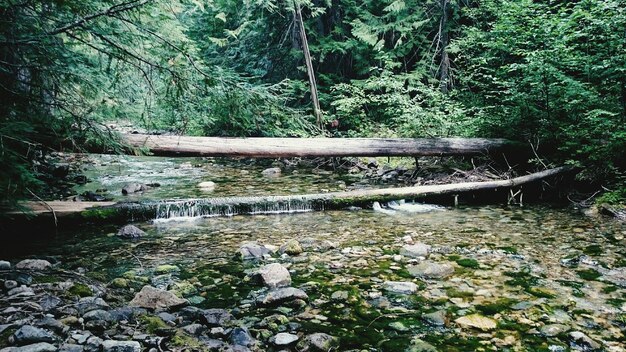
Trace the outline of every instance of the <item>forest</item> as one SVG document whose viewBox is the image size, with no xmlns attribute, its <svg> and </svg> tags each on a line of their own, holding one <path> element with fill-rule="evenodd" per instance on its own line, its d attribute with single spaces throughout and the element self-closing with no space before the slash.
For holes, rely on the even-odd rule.
<svg viewBox="0 0 626 352">
<path fill-rule="evenodd" d="M 626 10 L 623 1 L 446 0 L 405 0 L 357 1 L 348 0 L 284 1 L 270 0 L 108 1 L 32 1 L 4 0 L 0 6 L 0 110 L 1 161 L 0 186 L 4 203 L 29 196 L 42 188 L 40 159 L 52 150 L 84 150 L 95 148 L 119 151 L 119 141 L 106 123 L 123 119 L 152 132 L 212 136 L 443 137 L 447 136 L 508 138 L 530 144 L 546 162 L 565 163 L 585 167 L 580 178 L 608 192 L 607 200 L 624 200 L 626 129 Z"/>
<path fill-rule="evenodd" d="M 466 352 L 470 351 L 537 352 L 624 352 L 626 344 L 626 0 L 0 0 L 0 352 L 173 352 L 196 351 L 271 352 Z"/>
</svg>

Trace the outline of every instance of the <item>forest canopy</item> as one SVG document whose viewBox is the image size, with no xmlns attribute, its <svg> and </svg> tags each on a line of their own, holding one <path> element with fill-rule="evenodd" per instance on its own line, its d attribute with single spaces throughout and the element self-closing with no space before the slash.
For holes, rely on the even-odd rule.
<svg viewBox="0 0 626 352">
<path fill-rule="evenodd" d="M 51 151 L 102 148 L 116 152 L 121 146 L 106 123 L 123 119 L 154 132 L 215 136 L 246 136 L 421 137 L 452 136 L 508 138 L 531 144 L 538 154 L 556 163 L 567 163 L 585 167 L 583 177 L 624 195 L 626 159 L 626 3 L 622 0 L 591 0 L 569 1 L 543 0 L 282 0 L 79 0 L 0 0 L 0 163 L 0 184 L 3 202 L 27 196 L 42 186 L 40 160 Z M 319 109 L 311 94 L 319 94 Z"/>
</svg>

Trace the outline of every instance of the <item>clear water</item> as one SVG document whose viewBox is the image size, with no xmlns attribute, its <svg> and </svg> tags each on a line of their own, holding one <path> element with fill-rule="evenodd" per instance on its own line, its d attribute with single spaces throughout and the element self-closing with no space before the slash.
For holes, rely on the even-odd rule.
<svg viewBox="0 0 626 352">
<path fill-rule="evenodd" d="M 524 208 L 483 207 L 450 208 L 445 211 L 422 213 L 399 212 L 390 215 L 369 210 L 316 212 L 286 215 L 235 216 L 137 224 L 149 234 L 135 243 L 114 238 L 115 228 L 80 228 L 43 242 L 34 242 L 12 252 L 24 256 L 50 256 L 60 261 L 63 269 L 85 268 L 91 277 L 106 281 L 119 277 L 130 278 L 131 287 L 138 289 L 146 282 L 167 286 L 168 281 L 194 283 L 199 291 L 192 295 L 206 298 L 199 306 L 234 308 L 239 319 L 261 318 L 277 313 L 272 309 L 256 308 L 248 302 L 261 287 L 249 283 L 245 276 L 262 263 L 244 263 L 234 257 L 241 243 L 252 241 L 278 246 L 291 239 L 326 247 L 330 241 L 335 247 L 324 251 L 312 248 L 297 256 L 275 256 L 274 260 L 288 266 L 295 286 L 304 288 L 311 298 L 306 309 L 281 312 L 302 326 L 297 330 L 304 333 L 327 332 L 342 339 L 340 350 L 405 351 L 416 337 L 444 351 L 501 350 L 529 351 L 548 350 L 569 350 L 573 346 L 567 332 L 551 337 L 541 334 L 541 326 L 555 322 L 567 326 L 567 331 L 581 331 L 613 351 L 623 351 L 626 319 L 626 283 L 619 281 L 619 272 L 626 270 L 626 225 L 612 220 L 588 217 L 571 210 L 536 206 Z M 406 237 L 434 246 L 429 260 L 455 266 L 454 275 L 440 280 L 418 280 L 407 273 L 408 262 L 395 259 Z M 498 322 L 498 327 L 491 331 L 460 328 L 453 320 L 475 311 Z M 421 289 L 414 295 L 395 295 L 382 290 L 382 283 L 387 280 L 415 282 Z M 449 323 L 444 327 L 431 326 L 422 319 L 422 314 L 444 310 Z M 163 276 L 156 269 L 164 264 L 176 265 L 180 270 Z M 561 260 L 586 255 L 578 266 L 563 266 Z M 340 302 L 331 300 L 332 292 L 347 291 L 350 298 Z M 120 297 L 133 298 L 129 289 L 119 289 Z M 399 331 L 394 323 L 401 323 L 406 329 Z M 322 183 L 300 187 L 320 187 Z"/>
</svg>

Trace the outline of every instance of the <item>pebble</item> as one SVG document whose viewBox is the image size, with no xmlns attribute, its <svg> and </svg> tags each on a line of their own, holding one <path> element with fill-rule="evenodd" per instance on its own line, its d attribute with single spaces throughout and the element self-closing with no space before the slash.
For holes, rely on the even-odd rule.
<svg viewBox="0 0 626 352">
<path fill-rule="evenodd" d="M 299 337 L 297 335 L 288 333 L 279 333 L 272 338 L 274 344 L 278 346 L 286 346 L 298 341 Z"/>
<path fill-rule="evenodd" d="M 386 281 L 383 285 L 385 290 L 390 292 L 402 294 L 410 294 L 414 293 L 418 291 L 418 287 L 415 283 L 411 282 L 388 281 Z"/>
<path fill-rule="evenodd" d="M 415 244 L 408 244 L 401 247 L 400 251 L 400 255 L 411 258 L 424 258 L 428 256 L 432 246 L 421 243 L 417 243 Z"/>
</svg>

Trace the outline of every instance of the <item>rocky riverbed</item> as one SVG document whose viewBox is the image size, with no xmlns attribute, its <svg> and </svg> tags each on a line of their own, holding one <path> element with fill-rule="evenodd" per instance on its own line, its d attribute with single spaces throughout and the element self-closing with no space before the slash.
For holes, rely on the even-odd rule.
<svg viewBox="0 0 626 352">
<path fill-rule="evenodd" d="M 587 217 L 562 209 L 485 207 L 458 209 L 419 214 L 384 214 L 367 210 L 326 212 L 280 216 L 246 216 L 134 224 L 139 228 L 121 231 L 116 227 L 84 229 L 2 253 L 6 260 L 0 263 L 0 347 L 8 351 L 135 351 L 143 350 L 292 351 L 623 351 L 626 328 L 626 228 L 623 223 Z"/>
</svg>

